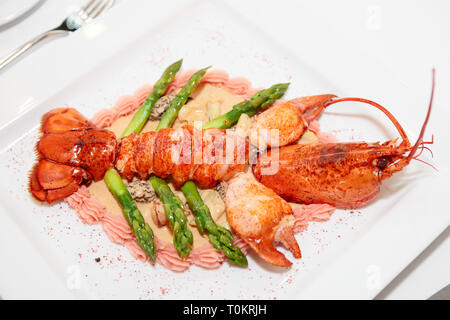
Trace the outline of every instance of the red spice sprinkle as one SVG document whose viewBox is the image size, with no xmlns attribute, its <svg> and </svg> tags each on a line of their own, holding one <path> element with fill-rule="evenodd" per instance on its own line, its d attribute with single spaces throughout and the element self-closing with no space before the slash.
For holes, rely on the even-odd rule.
<svg viewBox="0 0 450 320">
<path fill-rule="evenodd" d="M 169 291 L 169 289 L 160 287 L 161 293 L 164 295 L 168 293 Z"/>
</svg>

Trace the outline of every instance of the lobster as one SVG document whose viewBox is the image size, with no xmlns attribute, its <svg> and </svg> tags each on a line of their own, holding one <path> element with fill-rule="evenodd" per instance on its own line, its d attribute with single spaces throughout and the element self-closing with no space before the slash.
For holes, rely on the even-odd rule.
<svg viewBox="0 0 450 320">
<path fill-rule="evenodd" d="M 66 197 L 77 191 L 82 184 L 88 184 L 92 179 L 96 181 L 102 179 L 106 171 L 114 161 L 116 156 L 117 140 L 112 132 L 97 128 L 76 110 L 69 108 L 56 108 L 45 114 L 42 118 L 41 130 L 43 135 L 36 145 L 36 151 L 38 155 L 38 161 L 34 166 L 30 174 L 29 183 L 29 189 L 35 200 L 44 201 L 50 203 Z"/>
<path fill-rule="evenodd" d="M 131 180 L 134 175 L 146 180 L 152 172 L 163 179 L 171 175 L 178 187 L 188 180 L 196 180 L 202 188 L 212 188 L 220 181 L 229 179 L 236 173 L 245 169 L 249 159 L 249 144 L 245 139 L 237 135 L 233 135 L 224 130 L 215 128 L 200 130 L 187 126 L 177 129 L 163 129 L 157 132 L 148 132 L 138 135 L 134 133 L 122 138 L 119 143 L 113 132 L 98 128 L 75 109 L 71 108 L 56 108 L 43 115 L 41 122 L 42 136 L 36 145 L 37 161 L 30 174 L 29 190 L 36 200 L 50 203 L 64 198 L 75 192 L 81 185 L 102 179 L 107 170 L 115 166 L 123 178 Z M 303 118 L 302 112 L 321 106 L 335 95 L 319 95 L 299 98 L 291 103 L 287 102 L 269 109 L 259 115 L 259 119 L 270 119 L 270 121 L 260 121 L 259 125 L 254 126 L 253 131 L 258 132 L 262 126 L 268 125 L 279 129 L 281 139 L 284 143 L 276 146 L 289 144 L 301 137 L 305 127 L 300 127 L 293 135 L 290 127 L 277 125 L 276 118 L 281 115 L 291 114 L 295 125 L 307 122 Z"/>
<path fill-rule="evenodd" d="M 397 145 L 397 139 L 390 140 L 383 143 L 352 142 L 300 145 L 293 145 L 278 149 L 277 157 L 271 157 L 271 149 L 264 155 L 258 158 L 257 164 L 253 166 L 253 172 L 257 180 L 288 201 L 306 204 L 317 204 L 326 203 L 338 208 L 347 209 L 354 209 L 365 205 L 377 196 L 383 181 L 405 168 L 414 159 L 425 162 L 417 158 L 427 145 L 434 142 L 424 142 L 423 138 L 431 113 L 435 86 L 433 69 L 432 91 L 427 113 L 418 138 L 414 145 L 411 144 L 404 130 L 397 120 L 387 109 L 375 102 L 366 99 L 356 98 L 342 98 L 327 102 L 310 115 L 310 119 L 314 119 L 326 108 L 340 102 L 349 101 L 366 103 L 379 109 L 391 120 L 403 140 Z M 278 169 L 272 173 L 264 175 L 264 170 L 269 167 Z M 420 154 L 416 154 L 419 148 L 421 148 Z"/>
<path fill-rule="evenodd" d="M 293 234 L 293 212 L 287 201 L 309 204 L 314 203 L 327 203 L 340 208 L 355 208 L 366 204 L 378 194 L 382 182 L 409 164 L 412 159 L 417 159 L 416 150 L 426 148 L 423 136 L 430 116 L 434 91 L 434 72 L 432 93 L 426 118 L 416 143 L 412 146 L 402 127 L 387 109 L 376 103 L 365 99 L 351 98 L 336 99 L 335 95 L 323 95 L 299 98 L 274 106 L 259 114 L 251 127 L 248 140 L 234 135 L 230 137 L 225 130 L 215 129 L 201 130 L 200 134 L 191 126 L 130 135 L 118 142 L 113 132 L 97 128 L 76 110 L 69 108 L 54 109 L 43 116 L 41 129 L 43 134 L 36 147 L 38 161 L 31 171 L 29 189 L 35 199 L 51 203 L 74 193 L 81 185 L 102 179 L 108 169 L 115 166 L 123 178 L 130 180 L 135 175 L 145 180 L 152 173 L 163 178 L 171 176 L 177 186 L 188 180 L 195 180 L 204 188 L 214 187 L 218 181 L 229 181 L 226 197 L 227 218 L 232 230 L 248 243 L 263 259 L 275 265 L 286 267 L 292 264 L 282 253 L 275 249 L 273 242 L 280 242 L 291 251 L 296 258 L 301 258 L 301 253 Z M 355 101 L 364 102 L 376 107 L 387 115 L 400 133 L 402 141 L 398 146 L 396 139 L 381 143 L 346 143 L 299 145 L 291 145 L 302 136 L 311 121 L 317 118 L 325 108 L 342 101 Z M 248 141 L 259 146 L 261 152 L 252 168 L 253 176 L 244 173 L 250 158 Z M 279 139 L 273 142 L 258 133 L 268 128 L 279 130 Z M 274 165 L 279 169 L 266 175 L 265 169 Z M 199 161 L 195 159 L 197 154 L 204 154 Z M 230 155 L 225 163 L 222 156 L 226 154 Z M 280 158 L 271 157 L 275 150 Z M 229 147 L 229 140 L 234 140 L 233 147 Z"/>
<path fill-rule="evenodd" d="M 220 180 L 226 180 L 237 172 L 243 171 L 248 161 L 248 143 L 238 135 L 228 135 L 225 130 L 215 129 L 204 129 L 197 135 L 192 125 L 176 129 L 163 129 L 157 132 L 148 132 L 140 135 L 132 134 L 118 142 L 113 132 L 97 128 L 74 109 L 54 109 L 48 114 L 44 115 L 42 128 L 43 134 L 36 147 L 39 158 L 30 175 L 29 191 L 37 200 L 51 203 L 68 196 L 77 190 L 83 184 L 89 184 L 92 180 L 97 181 L 102 179 L 108 169 L 115 166 L 121 175 L 130 181 L 135 174 L 146 180 L 151 173 L 163 178 L 172 176 L 177 185 L 181 186 L 188 180 L 197 181 L 203 188 L 213 188 Z M 226 164 L 221 155 L 228 155 L 233 152 L 232 159 Z M 227 149 L 232 139 L 238 140 L 232 147 Z M 204 155 L 199 159 L 195 158 L 199 153 Z M 176 153 L 180 158 L 173 157 Z M 242 154 L 243 159 L 237 158 Z"/>
</svg>

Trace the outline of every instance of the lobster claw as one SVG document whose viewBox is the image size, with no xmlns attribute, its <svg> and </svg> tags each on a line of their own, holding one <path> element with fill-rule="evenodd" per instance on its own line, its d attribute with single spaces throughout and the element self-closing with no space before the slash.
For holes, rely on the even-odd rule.
<svg viewBox="0 0 450 320">
<path fill-rule="evenodd" d="M 269 148 L 285 146 L 297 141 L 303 134 L 308 127 L 308 123 L 318 115 L 324 106 L 337 96 L 330 94 L 325 94 L 321 95 L 300 97 L 272 106 L 258 115 L 249 129 L 249 141 L 255 146 L 262 150 Z"/>
<path fill-rule="evenodd" d="M 102 179 L 105 173 L 114 163 L 117 147 L 117 141 L 113 132 L 96 128 L 84 117 L 74 109 L 68 108 L 57 108 L 43 115 L 41 130 L 43 134 L 35 147 L 39 158 L 30 175 L 29 188 L 32 195 L 39 201 L 46 201 L 50 203 L 68 196 L 77 190 L 81 184 L 90 183 L 92 179 L 96 181 Z"/>
<path fill-rule="evenodd" d="M 301 258 L 301 253 L 298 244 L 294 236 L 293 230 L 294 218 L 292 209 L 288 203 L 277 195 L 271 190 L 258 182 L 249 174 L 240 174 L 230 180 L 228 186 L 226 195 L 227 221 L 234 232 L 253 248 L 260 257 L 271 264 L 283 267 L 288 267 L 293 264 L 279 251 L 274 246 L 274 242 L 279 242 L 292 252 L 295 258 Z"/>
<path fill-rule="evenodd" d="M 320 94 L 322 95 L 307 96 L 295 98 L 291 100 L 289 100 L 289 102 L 297 106 L 300 110 L 302 114 L 306 114 L 314 109 L 324 106 L 327 103 L 336 98 L 336 95 L 330 94 Z"/>
<path fill-rule="evenodd" d="M 276 105 L 266 110 L 257 116 L 249 129 L 249 141 L 255 146 L 262 150 L 269 148 L 285 146 L 298 140 L 303 134 L 307 128 L 308 125 L 297 105 L 289 102 L 284 102 L 284 103 Z"/>
</svg>

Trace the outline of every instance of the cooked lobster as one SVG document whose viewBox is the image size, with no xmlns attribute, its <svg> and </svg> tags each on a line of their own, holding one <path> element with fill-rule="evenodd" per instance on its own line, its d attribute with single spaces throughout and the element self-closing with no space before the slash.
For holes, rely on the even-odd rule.
<svg viewBox="0 0 450 320">
<path fill-rule="evenodd" d="M 254 175 L 260 182 L 288 201 L 307 204 L 327 203 L 338 208 L 353 209 L 365 205 L 379 193 L 382 182 L 403 169 L 414 159 L 421 155 L 416 155 L 418 150 L 428 148 L 424 146 L 433 142 L 424 142 L 423 138 L 431 113 L 434 90 L 434 80 L 427 114 L 418 138 L 415 144 L 411 144 L 404 130 L 399 123 L 389 111 L 375 102 L 358 98 L 348 98 L 335 100 L 327 103 L 321 109 L 328 107 L 336 103 L 346 101 L 353 101 L 367 103 L 379 109 L 386 114 L 396 127 L 402 139 L 401 143 L 397 144 L 397 139 L 387 141 L 383 143 L 350 142 L 344 143 L 293 145 L 277 149 L 277 157 L 273 157 L 270 150 L 264 155 L 258 158 L 258 162 L 253 168 Z M 268 173 L 267 168 L 277 168 Z M 323 110 L 318 110 L 318 114 Z"/>
<path fill-rule="evenodd" d="M 36 146 L 38 161 L 31 171 L 29 189 L 33 196 L 40 201 L 46 201 L 50 203 L 66 197 L 78 190 L 81 184 L 88 183 L 93 180 L 98 180 L 102 179 L 106 171 L 115 161 L 117 148 L 117 140 L 112 132 L 97 128 L 76 110 L 69 108 L 57 108 L 45 114 L 42 118 L 41 130 L 43 134 Z"/>
<path fill-rule="evenodd" d="M 164 178 L 171 175 L 176 184 L 181 185 L 188 180 L 195 180 L 204 188 L 214 187 L 218 181 L 227 180 L 236 173 L 244 170 L 249 161 L 249 151 L 248 142 L 243 138 L 220 129 L 195 130 L 190 125 L 177 129 L 163 129 L 157 132 L 148 132 L 140 135 L 132 134 L 122 139 L 120 144 L 112 131 L 97 128 L 74 108 L 56 108 L 45 114 L 42 118 L 41 130 L 43 134 L 36 147 L 38 160 L 30 175 L 30 191 L 37 200 L 51 203 L 68 196 L 77 190 L 80 185 L 100 180 L 108 169 L 115 166 L 121 175 L 131 181 L 134 174 L 145 180 L 152 173 Z M 317 96 L 298 98 L 267 110 L 259 115 L 251 130 L 256 133 L 261 132 L 265 126 L 278 130 L 280 141 L 276 146 L 287 145 L 299 139 L 307 126 L 302 113 L 317 109 L 332 99 L 334 95 L 319 95 Z M 291 126 L 280 126 L 277 121 L 279 116 L 291 114 Z M 298 127 L 292 134 L 292 128 L 298 124 L 304 124 Z M 267 146 L 273 145 L 266 141 Z"/>
<path fill-rule="evenodd" d="M 69 108 L 55 109 L 42 116 L 42 136 L 37 145 L 38 160 L 30 175 L 30 191 L 37 200 L 50 203 L 68 196 L 76 191 L 81 185 L 100 180 L 109 168 L 115 167 L 123 177 L 130 180 L 135 175 L 145 180 L 151 173 L 163 178 L 171 176 L 178 186 L 189 180 L 195 180 L 201 187 L 212 188 L 219 181 L 232 179 L 226 196 L 228 221 L 232 229 L 254 248 L 259 255 L 270 263 L 281 266 L 292 265 L 273 245 L 274 240 L 283 243 L 298 258 L 302 255 L 293 236 L 292 225 L 293 221 L 292 210 L 285 200 L 302 203 L 326 203 L 342 208 L 354 208 L 364 205 L 378 194 L 381 182 L 409 164 L 411 160 L 417 158 L 416 150 L 426 148 L 423 138 L 433 102 L 431 97 L 427 115 L 417 142 L 412 146 L 398 121 L 383 107 L 369 100 L 352 98 L 336 99 L 333 94 L 295 99 L 275 106 L 258 115 L 250 129 L 249 140 L 263 151 L 267 148 L 274 148 L 259 156 L 253 168 L 254 175 L 258 181 L 236 174 L 245 170 L 250 158 L 248 140 L 220 129 L 197 130 L 190 126 L 144 133 L 140 135 L 132 134 L 118 142 L 113 132 L 97 128 L 76 110 Z M 290 145 L 299 139 L 312 121 L 326 108 L 340 101 L 360 101 L 368 103 L 380 109 L 393 121 L 403 140 L 398 146 L 396 139 L 383 143 L 349 143 L 298 145 Z M 268 129 L 278 129 L 278 139 L 272 141 L 260 133 Z M 276 167 L 277 170 L 264 171 L 269 167 Z M 271 157 L 275 150 L 279 157 Z"/>
<path fill-rule="evenodd" d="M 215 129 L 200 130 L 197 135 L 193 127 L 187 126 L 177 129 L 163 129 L 157 132 L 148 132 L 140 135 L 132 134 L 124 138 L 119 144 L 114 134 L 110 131 L 97 128 L 74 109 L 67 108 L 53 110 L 44 115 L 42 127 L 43 135 L 36 147 L 39 157 L 38 163 L 33 168 L 30 178 L 30 191 L 37 200 L 51 202 L 67 197 L 78 189 L 80 185 L 102 179 L 108 169 L 115 166 L 121 175 L 131 180 L 134 174 L 144 179 L 153 173 L 160 177 L 165 178 L 171 175 L 177 184 L 181 185 L 188 180 L 195 180 L 204 188 L 214 187 L 218 181 L 230 179 L 236 172 L 243 171 L 248 162 L 248 143 L 241 136 L 228 134 L 225 130 Z"/>
</svg>

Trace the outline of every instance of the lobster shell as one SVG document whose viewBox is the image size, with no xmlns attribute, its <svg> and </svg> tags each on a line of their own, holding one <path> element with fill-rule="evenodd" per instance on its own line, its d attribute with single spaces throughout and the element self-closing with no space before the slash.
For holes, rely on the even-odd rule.
<svg viewBox="0 0 450 320">
<path fill-rule="evenodd" d="M 39 201 L 46 201 L 50 203 L 68 196 L 77 190 L 83 184 L 102 179 L 106 171 L 114 164 L 117 148 L 117 141 L 115 135 L 109 131 L 97 128 L 76 110 L 72 108 L 57 108 L 45 114 L 42 118 L 41 130 L 43 134 L 36 146 L 38 161 L 30 173 L 29 188 L 32 195 Z"/>
</svg>

